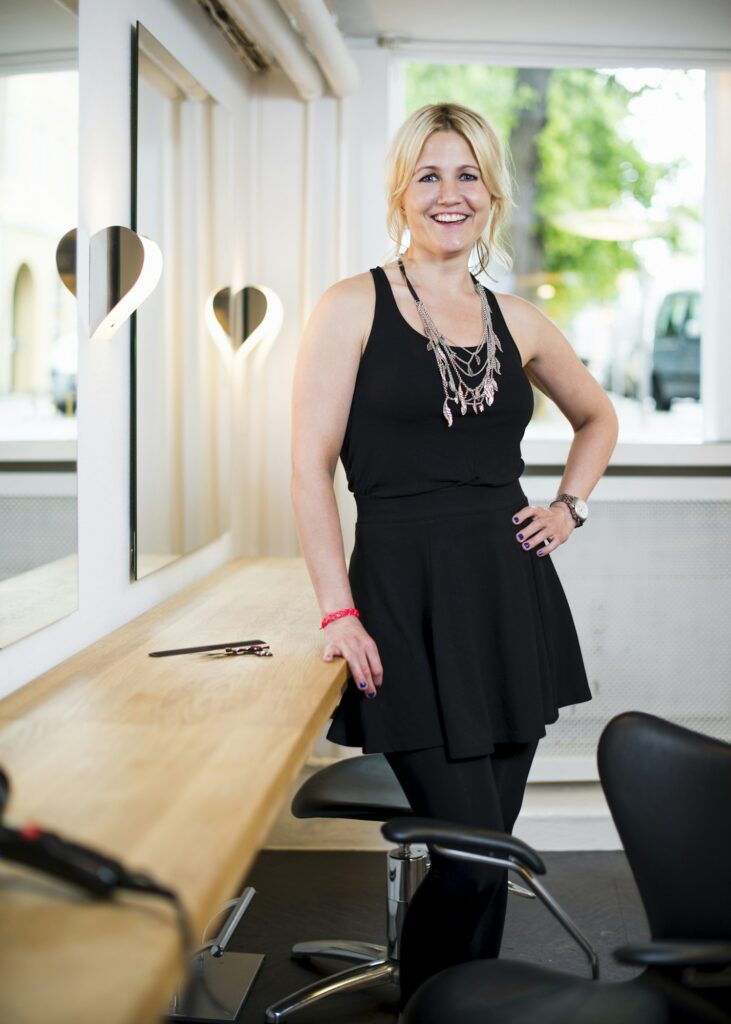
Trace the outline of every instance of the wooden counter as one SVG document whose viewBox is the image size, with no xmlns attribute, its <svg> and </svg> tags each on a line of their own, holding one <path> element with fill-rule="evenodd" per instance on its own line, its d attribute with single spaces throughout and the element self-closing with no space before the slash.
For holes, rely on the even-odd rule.
<svg viewBox="0 0 731 1024">
<path fill-rule="evenodd" d="M 286 794 L 338 699 L 348 675 L 345 659 L 323 662 L 319 610 L 302 558 L 237 559 L 79 653 L 0 702 L 0 762 L 11 777 L 12 791 L 5 819 L 14 826 L 33 821 L 73 839 L 91 844 L 178 891 L 192 918 L 195 941 L 221 904 L 234 895 L 262 844 Z M 172 908 L 155 897 L 120 896 L 112 903 L 97 903 L 73 887 L 0 862 L 0 1021 L 4 1024 L 154 1024 L 184 972 L 180 940 Z M 257 638 L 270 643 L 273 656 L 149 658 L 148 651 Z"/>
</svg>

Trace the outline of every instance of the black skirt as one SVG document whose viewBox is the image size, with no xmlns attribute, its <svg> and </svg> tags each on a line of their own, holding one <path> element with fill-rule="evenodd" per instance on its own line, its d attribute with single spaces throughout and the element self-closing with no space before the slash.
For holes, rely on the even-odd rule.
<svg viewBox="0 0 731 1024">
<path fill-rule="evenodd" d="M 326 736 L 341 745 L 361 747 L 364 753 L 406 750 L 443 744 L 451 757 L 469 757 L 492 753 L 497 742 L 525 742 L 545 735 L 545 725 L 558 719 L 559 708 L 592 699 L 572 614 L 550 554 L 538 557 L 536 547 L 525 551 L 514 536 L 530 519 L 517 526 L 511 517 L 529 503 L 518 481 L 500 486 L 457 485 L 422 494 L 391 498 L 356 497 L 358 513 L 349 577 L 355 606 L 359 609 L 363 626 L 377 644 L 383 668 L 383 684 L 374 700 L 366 698 L 350 676 Z"/>
</svg>

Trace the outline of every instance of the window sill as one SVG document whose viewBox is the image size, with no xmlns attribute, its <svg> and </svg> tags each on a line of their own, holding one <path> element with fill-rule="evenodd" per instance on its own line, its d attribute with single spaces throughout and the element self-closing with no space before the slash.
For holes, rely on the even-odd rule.
<svg viewBox="0 0 731 1024">
<path fill-rule="evenodd" d="M 707 470 L 718 476 L 719 469 L 723 474 L 731 474 L 731 442 L 711 442 L 692 444 L 644 444 L 619 442 L 613 452 L 606 472 L 616 473 L 624 468 L 643 467 L 650 468 L 655 472 L 667 469 L 673 473 L 685 472 L 698 473 Z M 538 467 L 563 469 L 573 437 L 568 439 L 546 440 L 524 440 L 521 447 L 526 469 Z"/>
</svg>

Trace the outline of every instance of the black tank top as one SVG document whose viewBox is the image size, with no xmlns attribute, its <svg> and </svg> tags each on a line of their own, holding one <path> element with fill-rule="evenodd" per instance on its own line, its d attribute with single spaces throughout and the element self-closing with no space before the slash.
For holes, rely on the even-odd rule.
<svg viewBox="0 0 731 1024">
<path fill-rule="evenodd" d="M 454 422 L 450 428 L 443 415 L 444 392 L 434 352 L 427 350 L 428 339 L 405 320 L 399 309 L 385 271 L 380 266 L 371 269 L 376 289 L 375 317 L 356 378 L 353 396 L 340 456 L 346 472 L 349 490 L 358 496 L 393 497 L 423 493 L 457 485 L 500 486 L 517 480 L 525 469 L 519 446 L 534 409 L 532 387 L 521 365 L 521 357 L 493 293 L 486 288 L 494 328 L 503 348 L 498 353 L 501 370 L 494 375 L 498 385 L 493 404 L 476 415 L 469 406 L 463 416 L 458 405 L 450 402 Z"/>
</svg>

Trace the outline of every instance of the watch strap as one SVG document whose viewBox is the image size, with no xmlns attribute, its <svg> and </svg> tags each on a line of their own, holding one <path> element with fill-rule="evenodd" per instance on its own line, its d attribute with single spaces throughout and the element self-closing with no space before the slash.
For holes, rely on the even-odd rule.
<svg viewBox="0 0 731 1024">
<path fill-rule="evenodd" d="M 578 515 L 575 508 L 576 496 L 570 495 L 566 493 L 561 493 L 550 503 L 551 505 L 559 501 L 564 503 L 568 506 L 571 515 L 577 528 L 584 525 L 585 520 Z"/>
</svg>

